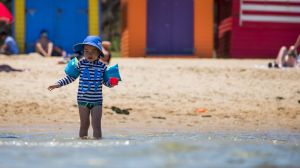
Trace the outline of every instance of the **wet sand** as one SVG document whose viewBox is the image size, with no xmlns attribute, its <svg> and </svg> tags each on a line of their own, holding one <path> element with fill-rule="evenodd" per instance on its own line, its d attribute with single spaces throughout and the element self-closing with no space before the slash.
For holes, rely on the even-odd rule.
<svg viewBox="0 0 300 168">
<path fill-rule="evenodd" d="M 175 131 L 186 132 L 190 131 L 209 132 L 270 132 L 289 132 L 300 133 L 300 69 L 267 69 L 266 64 L 271 60 L 233 60 L 211 59 L 168 59 L 122 58 L 113 58 L 111 65 L 118 63 L 123 81 L 116 87 L 111 89 L 104 87 L 103 122 L 103 130 L 124 129 L 143 131 L 147 130 L 160 132 Z M 60 129 L 67 127 L 79 127 L 79 120 L 78 109 L 76 99 L 78 80 L 67 86 L 51 92 L 47 90 L 48 86 L 64 76 L 64 65 L 58 64 L 59 58 L 43 58 L 34 54 L 15 57 L 0 56 L 0 65 L 6 64 L 15 69 L 20 69 L 25 71 L 0 72 L 0 127 L 10 128 L 40 126 L 44 128 L 48 125 L 55 126 Z M 127 115 L 118 114 L 113 110 L 127 110 L 131 113 Z"/>
</svg>

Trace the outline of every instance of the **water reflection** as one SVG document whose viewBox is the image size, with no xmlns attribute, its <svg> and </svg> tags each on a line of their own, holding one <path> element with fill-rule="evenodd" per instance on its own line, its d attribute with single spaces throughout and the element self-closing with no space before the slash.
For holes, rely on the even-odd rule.
<svg viewBox="0 0 300 168">
<path fill-rule="evenodd" d="M 300 165 L 300 134 L 280 134 L 276 133 L 252 134 L 206 133 L 166 133 L 114 134 L 106 134 L 105 138 L 101 140 L 82 140 L 73 136 L 73 132 L 51 133 L 8 133 L 0 132 L 0 162 L 3 167 L 35 167 L 32 161 L 38 162 L 45 167 L 79 167 L 83 166 L 94 167 L 102 166 L 109 167 L 221 167 L 262 167 L 266 166 L 285 167 L 296 167 Z"/>
</svg>

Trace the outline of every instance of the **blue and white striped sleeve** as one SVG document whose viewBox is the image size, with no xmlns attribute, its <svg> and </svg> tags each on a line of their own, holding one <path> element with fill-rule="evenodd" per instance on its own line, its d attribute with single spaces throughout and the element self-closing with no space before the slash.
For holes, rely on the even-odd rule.
<svg viewBox="0 0 300 168">
<path fill-rule="evenodd" d="M 61 87 L 69 84 L 75 81 L 77 79 L 70 76 L 66 75 L 68 76 L 66 76 L 63 78 L 57 81 L 57 82 L 60 86 Z"/>
<path fill-rule="evenodd" d="M 103 84 L 108 87 L 111 88 L 112 86 L 109 81 L 109 80 L 105 82 L 103 79 Z"/>
</svg>

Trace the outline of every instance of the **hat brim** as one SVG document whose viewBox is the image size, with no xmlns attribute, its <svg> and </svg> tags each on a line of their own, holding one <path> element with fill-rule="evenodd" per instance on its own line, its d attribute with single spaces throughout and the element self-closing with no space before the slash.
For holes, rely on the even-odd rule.
<svg viewBox="0 0 300 168">
<path fill-rule="evenodd" d="M 87 43 L 89 42 L 85 43 L 79 43 L 74 45 L 73 48 L 74 52 L 81 52 L 79 53 L 83 54 L 84 45 L 89 45 L 97 48 L 100 52 L 100 56 L 103 57 L 104 57 L 104 55 L 102 51 L 102 48 L 98 48 L 100 47 L 92 43 Z"/>
</svg>

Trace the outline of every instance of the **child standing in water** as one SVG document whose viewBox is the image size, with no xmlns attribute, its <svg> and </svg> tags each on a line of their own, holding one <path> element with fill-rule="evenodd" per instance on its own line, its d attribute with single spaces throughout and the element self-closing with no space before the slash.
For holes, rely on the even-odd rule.
<svg viewBox="0 0 300 168">
<path fill-rule="evenodd" d="M 86 139 L 88 135 L 88 131 L 90 124 L 90 116 L 91 114 L 93 133 L 93 137 L 96 139 L 100 139 L 102 136 L 101 126 L 102 108 L 102 103 L 103 99 L 102 94 L 102 83 L 108 87 L 112 87 L 118 84 L 118 82 L 115 78 L 111 78 L 106 83 L 104 80 L 104 73 L 106 69 L 106 65 L 99 60 L 100 57 L 103 57 L 102 47 L 102 43 L 101 39 L 97 36 L 87 36 L 83 42 L 78 44 L 74 45 L 73 49 L 77 52 L 83 52 L 84 58 L 78 62 L 78 66 L 77 67 L 80 72 L 80 78 L 77 96 L 80 118 L 80 128 L 79 135 L 81 139 Z M 55 84 L 48 87 L 50 91 L 68 84 L 69 84 L 77 79 L 66 74 L 66 77 L 60 80 Z"/>
</svg>

